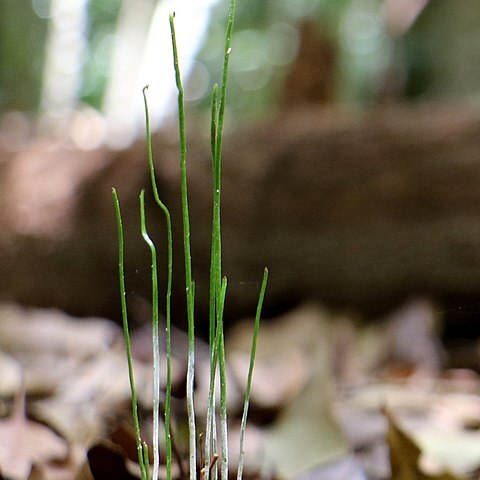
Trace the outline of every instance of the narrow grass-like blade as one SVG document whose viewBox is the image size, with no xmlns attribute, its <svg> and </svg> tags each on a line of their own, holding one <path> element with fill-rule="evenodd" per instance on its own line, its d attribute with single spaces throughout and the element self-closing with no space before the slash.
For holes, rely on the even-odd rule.
<svg viewBox="0 0 480 480">
<path fill-rule="evenodd" d="M 171 388 L 172 384 L 171 369 L 171 300 L 172 288 L 173 266 L 173 239 L 171 217 L 169 210 L 160 198 L 157 187 L 153 160 L 152 141 L 149 110 L 146 92 L 148 85 L 143 90 L 146 124 L 146 137 L 148 153 L 148 158 L 152 189 L 156 203 L 164 213 L 167 231 L 167 280 L 166 303 L 166 364 L 167 372 L 165 398 L 165 427 L 166 449 L 166 476 L 167 480 L 171 480 L 172 476 L 172 444 L 170 427 L 171 417 Z"/>
<path fill-rule="evenodd" d="M 268 278 L 268 269 L 265 267 L 261 288 L 257 305 L 252 342 L 250 353 L 250 362 L 244 401 L 244 406 L 240 430 L 240 446 L 239 461 L 237 475 L 237 480 L 241 480 L 243 475 L 244 457 L 244 445 L 245 433 L 247 421 L 249 405 L 252 380 L 256 354 L 257 342 L 260 320 L 265 294 Z"/>
<path fill-rule="evenodd" d="M 160 393 L 160 365 L 158 324 L 159 320 L 158 297 L 158 286 L 157 257 L 156 248 L 147 231 L 145 213 L 145 209 L 144 190 L 142 190 L 140 196 L 140 213 L 142 237 L 150 249 L 151 253 L 151 274 L 152 296 L 152 333 L 153 355 L 153 436 L 152 442 L 153 454 L 153 479 L 158 478 L 160 460 L 159 455 L 159 415 Z"/>
<path fill-rule="evenodd" d="M 184 88 L 182 82 L 178 54 L 174 21 L 174 14 L 172 13 L 169 18 L 171 31 L 174 62 L 175 78 L 178 91 L 178 111 L 180 146 L 181 199 L 182 205 L 184 250 L 187 306 L 188 339 L 187 379 L 186 392 L 187 408 L 189 431 L 189 450 L 190 480 L 196 480 L 196 463 L 197 455 L 195 411 L 194 406 L 194 376 L 195 354 L 194 311 L 194 300 L 195 290 L 192 278 L 190 235 L 190 223 L 188 201 L 187 174 L 186 161 L 186 136 L 185 119 L 184 96 Z"/>
<path fill-rule="evenodd" d="M 149 465 L 148 458 L 145 457 L 142 442 L 138 416 L 138 406 L 133 367 L 133 361 L 129 331 L 126 297 L 125 277 L 124 268 L 124 235 L 120 204 L 116 190 L 113 187 L 112 192 L 114 201 L 117 224 L 118 237 L 119 263 L 119 278 L 123 327 L 127 356 L 132 405 L 132 416 L 134 424 L 137 451 L 142 480 L 148 480 L 149 476 Z"/>
</svg>

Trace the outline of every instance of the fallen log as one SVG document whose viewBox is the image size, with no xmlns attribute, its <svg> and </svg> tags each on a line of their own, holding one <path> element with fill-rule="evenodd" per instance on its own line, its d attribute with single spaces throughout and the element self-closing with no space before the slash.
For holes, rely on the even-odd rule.
<svg viewBox="0 0 480 480">
<path fill-rule="evenodd" d="M 363 113 L 321 109 L 291 110 L 253 127 L 232 131 L 225 139 L 223 174 L 223 212 L 224 272 L 229 278 L 227 309 L 229 319 L 253 312 L 264 265 L 271 271 L 266 310 L 273 312 L 312 297 L 330 305 L 375 315 L 412 295 L 426 294 L 441 302 L 480 300 L 480 110 L 463 106 L 395 105 Z M 83 152 L 68 146 L 36 141 L 18 153 L 2 154 L 0 190 L 0 298 L 42 306 L 57 306 L 74 314 L 119 316 L 116 231 L 111 186 L 118 188 L 126 224 L 127 284 L 130 298 L 150 296 L 148 251 L 139 234 L 138 192 L 150 188 L 144 145 L 140 142 L 124 152 L 99 151 Z M 201 319 L 206 319 L 210 241 L 211 196 L 208 140 L 197 133 L 192 135 L 189 148 L 190 202 L 192 222 L 193 271 L 197 284 L 197 311 Z M 178 182 L 178 149 L 170 134 L 158 134 L 154 145 L 160 194 L 172 211 L 175 229 L 175 306 L 183 295 L 181 229 Z M 148 222 L 158 241 L 161 262 L 165 261 L 163 218 L 149 199 Z M 177 324 L 184 321 L 183 307 L 175 308 Z"/>
</svg>

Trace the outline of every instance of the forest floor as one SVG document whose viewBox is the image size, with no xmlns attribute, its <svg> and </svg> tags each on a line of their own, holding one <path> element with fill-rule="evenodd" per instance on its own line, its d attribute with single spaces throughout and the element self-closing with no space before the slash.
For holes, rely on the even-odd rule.
<svg viewBox="0 0 480 480">
<path fill-rule="evenodd" d="M 349 315 L 330 312 L 311 302 L 262 324 L 254 375 L 249 423 L 247 428 L 245 478 L 287 478 L 317 480 L 351 479 L 358 480 L 480 479 L 480 382 L 475 368 L 480 362 L 480 349 L 477 339 L 445 348 L 440 341 L 441 313 L 428 299 L 413 299 L 386 319 L 365 323 Z M 10 303 L 0 306 L 0 462 L 1 478 L 16 480 L 90 480 L 139 478 L 134 437 L 132 433 L 130 391 L 122 330 L 114 323 L 101 319 L 77 319 L 54 310 L 26 309 Z M 236 472 L 239 429 L 248 363 L 253 319 L 240 320 L 227 335 L 229 427 L 232 472 Z M 185 385 L 187 340 L 183 331 L 173 331 L 173 432 L 178 451 L 173 472 L 178 479 L 185 474 Z M 134 362 L 143 432 L 147 440 L 151 434 L 152 349 L 149 326 L 132 333 Z M 196 405 L 200 432 L 208 393 L 208 347 L 199 339 L 196 345 Z"/>
</svg>

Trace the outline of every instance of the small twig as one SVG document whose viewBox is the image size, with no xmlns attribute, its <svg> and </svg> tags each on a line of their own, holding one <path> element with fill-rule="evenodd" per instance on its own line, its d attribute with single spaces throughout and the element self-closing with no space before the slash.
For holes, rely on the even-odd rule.
<svg viewBox="0 0 480 480">
<path fill-rule="evenodd" d="M 200 432 L 198 436 L 199 452 L 199 466 L 201 466 L 203 465 L 205 460 L 204 456 L 205 436 L 203 432 Z"/>
<path fill-rule="evenodd" d="M 209 467 L 209 471 L 211 474 L 212 470 L 217 462 L 217 461 L 219 458 L 219 454 L 217 453 L 215 453 L 212 458 Z"/>
<path fill-rule="evenodd" d="M 211 474 L 213 469 L 219 458 L 219 454 L 218 453 L 214 453 L 212 457 L 208 468 L 209 474 L 210 476 Z M 205 467 L 203 467 L 200 471 L 200 480 L 203 480 L 205 477 Z"/>
</svg>

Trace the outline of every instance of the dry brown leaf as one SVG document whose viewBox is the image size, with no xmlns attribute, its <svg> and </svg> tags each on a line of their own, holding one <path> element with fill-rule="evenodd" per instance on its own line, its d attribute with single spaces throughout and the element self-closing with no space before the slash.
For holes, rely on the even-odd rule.
<svg viewBox="0 0 480 480">
<path fill-rule="evenodd" d="M 12 480 L 23 480 L 27 478 L 34 464 L 50 460 L 65 460 L 69 452 L 66 442 L 47 427 L 28 419 L 25 414 L 25 395 L 23 391 L 16 399 L 14 409 L 10 417 L 0 420 L 0 468 L 3 475 Z"/>
<path fill-rule="evenodd" d="M 98 440 L 104 433 L 106 419 L 121 410 L 123 405 L 128 405 L 131 398 L 131 392 L 128 377 L 126 357 L 122 349 L 117 350 L 113 349 L 102 353 L 79 365 L 72 375 L 64 380 L 57 390 L 57 395 L 35 402 L 34 411 L 70 441 L 88 444 Z M 146 401 L 149 407 L 151 400 L 152 383 L 151 366 L 134 361 L 134 368 L 137 393 L 141 402 Z"/>
<path fill-rule="evenodd" d="M 28 480 L 93 480 L 89 477 L 81 476 L 81 468 L 85 461 L 86 453 L 83 448 L 77 446 L 70 450 L 68 458 L 64 461 L 53 460 L 53 461 L 34 464 L 32 467 Z"/>
<path fill-rule="evenodd" d="M 20 364 L 12 357 L 0 351 L 0 395 L 4 397 L 11 397 L 20 389 L 22 381 L 22 369 Z"/>
<path fill-rule="evenodd" d="M 265 434 L 265 470 L 277 472 L 282 478 L 295 478 L 316 466 L 340 457 L 349 451 L 332 410 L 334 384 L 332 375 L 333 339 L 332 317 L 316 304 L 305 304 L 297 309 L 263 325 L 258 336 L 257 353 L 251 393 L 252 402 L 263 407 L 284 407 L 278 419 Z M 226 348 L 233 369 L 240 385 L 245 382 L 247 376 L 252 327 L 252 322 L 233 328 Z"/>
<path fill-rule="evenodd" d="M 314 360 L 321 366 L 322 374 L 328 376 L 331 370 L 332 338 L 330 316 L 316 304 L 306 304 L 293 311 L 262 325 L 258 334 L 257 353 L 253 378 L 251 396 L 252 402 L 265 408 L 279 407 L 288 404 L 301 391 L 308 381 Z M 229 362 L 239 385 L 244 387 L 247 377 L 253 328 L 253 321 L 244 321 L 232 329 L 229 335 L 226 348 Z"/>
<path fill-rule="evenodd" d="M 324 464 L 300 476 L 297 480 L 367 480 L 367 477 L 359 461 L 355 458 L 353 454 L 349 454 L 341 457 L 329 463 Z"/>
<path fill-rule="evenodd" d="M 55 310 L 41 309 L 27 309 L 11 304 L 0 304 L 0 349 L 10 355 L 23 369 L 26 388 L 29 394 L 35 394 L 43 397 L 53 395 L 60 386 L 75 376 L 84 363 L 101 354 L 108 351 L 117 344 L 121 344 L 121 333 L 118 326 L 106 320 L 98 319 L 78 319 Z M 19 382 L 15 378 L 15 369 L 6 365 L 6 375 L 1 375 L 0 385 L 1 391 L 12 388 L 12 383 Z M 2 362 L 0 362 L 0 373 L 3 373 Z M 20 388 L 16 387 L 12 394 Z"/>
<path fill-rule="evenodd" d="M 295 478 L 313 468 L 348 454 L 349 448 L 332 410 L 332 385 L 327 377 L 321 374 L 321 367 L 317 364 L 317 368 L 312 372 L 310 380 L 300 394 L 282 413 L 277 421 L 267 433 L 265 444 L 265 451 L 266 469 L 275 471 L 283 478 Z"/>
<path fill-rule="evenodd" d="M 11 304 L 0 305 L 0 349 L 9 352 L 38 352 L 42 353 L 49 352 L 62 355 L 86 358 L 108 349 L 112 343 L 121 333 L 118 326 L 111 322 L 104 319 L 90 318 L 76 319 L 57 310 L 51 309 L 27 309 Z"/>
<path fill-rule="evenodd" d="M 422 383 L 436 376 L 442 363 L 443 354 L 438 337 L 437 328 L 440 320 L 433 304 L 428 299 L 413 298 L 379 322 L 356 322 L 349 318 L 336 318 L 334 331 L 335 335 L 334 342 L 336 346 L 335 357 L 335 376 L 344 388 L 350 388 L 364 385 L 372 375 L 376 376 L 380 370 L 385 378 L 398 379 L 400 373 L 402 378 L 413 373 Z"/>
<path fill-rule="evenodd" d="M 399 427 L 391 413 L 385 409 L 385 414 L 388 421 L 388 427 L 387 438 L 390 450 L 390 457 L 392 472 L 392 480 L 468 480 L 463 476 L 458 476 L 448 472 L 441 473 L 437 475 L 429 475 L 420 470 L 419 461 L 422 453 L 420 448 L 416 443 L 404 430 Z"/>
<path fill-rule="evenodd" d="M 387 319 L 385 335 L 388 341 L 386 354 L 387 360 L 394 361 L 416 368 L 420 368 L 435 373 L 439 372 L 442 362 L 442 349 L 438 335 L 439 316 L 432 302 L 424 298 L 413 298 L 407 302 L 400 308 L 391 314 Z"/>
</svg>

